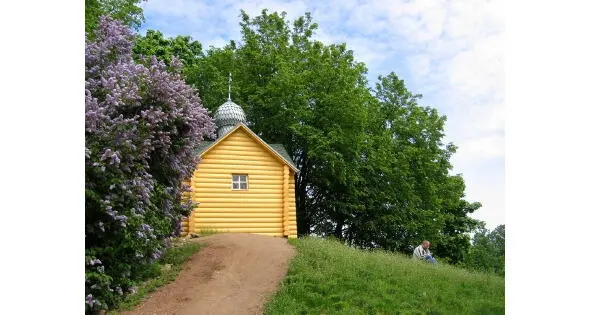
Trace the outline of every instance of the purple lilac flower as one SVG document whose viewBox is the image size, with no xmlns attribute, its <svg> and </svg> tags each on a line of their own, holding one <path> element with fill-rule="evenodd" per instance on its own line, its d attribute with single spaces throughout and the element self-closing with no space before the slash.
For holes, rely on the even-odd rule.
<svg viewBox="0 0 591 315">
<path fill-rule="evenodd" d="M 157 260 L 162 254 L 161 250 L 159 249 L 158 249 L 153 253 L 152 253 L 151 257 L 153 260 Z"/>
<path fill-rule="evenodd" d="M 141 231 L 145 232 L 148 236 L 152 236 L 154 231 L 154 230 L 150 225 L 143 223 L 142 222 L 141 227 L 140 225 Z"/>
<path fill-rule="evenodd" d="M 171 62 L 170 68 L 163 62 L 153 57 L 142 63 L 135 63 L 133 56 L 134 33 L 127 27 L 110 17 L 102 17 L 92 42 L 87 36 L 85 51 L 85 130 L 86 134 L 85 165 L 94 175 L 99 169 L 108 178 L 115 179 L 105 194 L 94 189 L 99 186 L 88 176 L 86 189 L 103 194 L 103 207 L 89 210 L 102 214 L 106 213 L 117 223 L 126 226 L 129 222 L 127 215 L 135 217 L 147 213 L 154 205 L 154 189 L 164 183 L 150 174 L 154 166 L 152 156 L 167 156 L 166 160 L 157 166 L 171 175 L 166 184 L 166 195 L 158 203 L 163 202 L 162 214 L 178 222 L 178 201 L 185 188 L 180 188 L 180 182 L 193 172 L 196 161 L 193 153 L 205 136 L 214 136 L 215 126 L 207 110 L 203 107 L 196 91 L 184 82 L 181 73 L 182 63 L 175 58 Z M 146 242 L 149 247 L 159 243 L 153 234 L 155 229 L 146 223 L 134 231 L 150 237 Z M 99 229 L 88 232 L 90 237 L 113 228 L 112 224 L 96 223 Z M 158 259 L 163 253 L 158 250 L 148 257 Z M 136 209 L 123 213 L 129 204 L 134 204 Z M 93 257 L 92 266 L 103 265 Z M 145 257 L 139 252 L 136 256 L 138 261 Z M 94 307 L 101 303 L 91 298 Z"/>
<path fill-rule="evenodd" d="M 113 210 L 111 205 L 107 204 L 105 207 L 105 212 L 110 216 L 113 218 L 115 218 L 115 217 L 118 213 L 118 211 L 114 210 Z"/>
<path fill-rule="evenodd" d="M 97 269 L 99 272 L 104 273 L 104 266 L 99 266 Z"/>
<path fill-rule="evenodd" d="M 97 301 L 93 298 L 92 294 L 88 294 L 86 298 L 86 304 L 88 304 L 90 308 L 92 308 L 96 302 Z"/>
<path fill-rule="evenodd" d="M 111 164 L 118 164 L 120 163 L 120 159 L 118 155 L 115 153 L 114 152 L 111 156 Z"/>
</svg>

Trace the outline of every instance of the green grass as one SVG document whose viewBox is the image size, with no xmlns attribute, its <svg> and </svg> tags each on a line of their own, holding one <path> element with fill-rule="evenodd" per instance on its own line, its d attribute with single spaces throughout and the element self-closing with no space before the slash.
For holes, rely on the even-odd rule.
<svg viewBox="0 0 591 315">
<path fill-rule="evenodd" d="M 334 241 L 311 238 L 304 238 L 289 242 L 297 247 L 297 254 L 292 261 L 287 275 L 282 284 L 280 289 L 266 305 L 265 314 L 504 314 L 504 279 L 495 275 L 470 271 L 443 264 L 434 265 L 412 260 L 405 255 L 380 251 L 370 251 L 354 249 Z"/>
<path fill-rule="evenodd" d="M 199 236 L 202 237 L 208 236 L 220 233 L 217 229 L 208 227 L 204 227 L 200 229 L 200 231 Z"/>
<path fill-rule="evenodd" d="M 162 286 L 175 280 L 179 273 L 185 261 L 200 249 L 201 245 L 193 242 L 188 242 L 183 244 L 176 244 L 165 252 L 159 260 L 150 266 L 145 272 L 143 276 L 146 280 L 139 286 L 136 294 L 126 296 L 124 300 L 120 304 L 117 310 L 110 311 L 109 314 L 116 314 L 121 311 L 132 310 L 134 306 L 138 305 L 147 294 Z M 168 264 L 170 265 L 170 270 L 163 267 Z"/>
</svg>

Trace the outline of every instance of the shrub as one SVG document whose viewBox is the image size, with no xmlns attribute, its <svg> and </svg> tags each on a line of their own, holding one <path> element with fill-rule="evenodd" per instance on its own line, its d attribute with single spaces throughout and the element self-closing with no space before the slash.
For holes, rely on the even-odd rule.
<svg viewBox="0 0 591 315">
<path fill-rule="evenodd" d="M 127 292 L 133 292 L 137 281 L 168 245 L 171 236 L 179 235 L 181 216 L 188 214 L 192 208 L 190 201 L 181 201 L 180 195 L 189 189 L 181 181 L 190 177 L 198 161 L 194 153 L 196 146 L 207 136 L 213 136 L 214 124 L 201 103 L 196 91 L 186 84 L 180 74 L 180 61 L 173 59 L 169 68 L 154 57 L 137 64 L 133 59 L 132 52 L 134 34 L 119 22 L 107 17 L 102 17 L 92 41 L 86 40 L 85 88 L 86 126 L 85 162 L 86 166 L 86 236 L 86 311 L 113 308 Z"/>
</svg>

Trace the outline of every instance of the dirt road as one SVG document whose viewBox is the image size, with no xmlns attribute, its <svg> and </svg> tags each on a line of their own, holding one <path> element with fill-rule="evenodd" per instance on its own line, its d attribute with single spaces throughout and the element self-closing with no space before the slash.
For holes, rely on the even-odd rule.
<svg viewBox="0 0 591 315">
<path fill-rule="evenodd" d="M 132 311 L 120 314 L 167 314 L 171 315 L 224 314 L 262 314 L 265 301 L 275 292 L 287 271 L 289 261 L 295 253 L 294 248 L 287 243 L 287 239 L 248 234 L 218 234 L 198 239 L 199 242 L 208 244 L 186 262 L 176 281 L 158 289 Z"/>
</svg>

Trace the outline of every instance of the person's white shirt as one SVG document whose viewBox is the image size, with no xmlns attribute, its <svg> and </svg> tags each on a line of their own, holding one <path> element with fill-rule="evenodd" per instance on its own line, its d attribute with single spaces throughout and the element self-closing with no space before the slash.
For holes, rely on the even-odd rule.
<svg viewBox="0 0 591 315">
<path fill-rule="evenodd" d="M 413 254 L 413 259 L 420 259 L 418 260 L 425 259 L 423 258 L 427 255 L 431 255 L 429 249 L 427 249 L 423 248 L 422 244 L 421 244 L 414 249 Z"/>
</svg>

